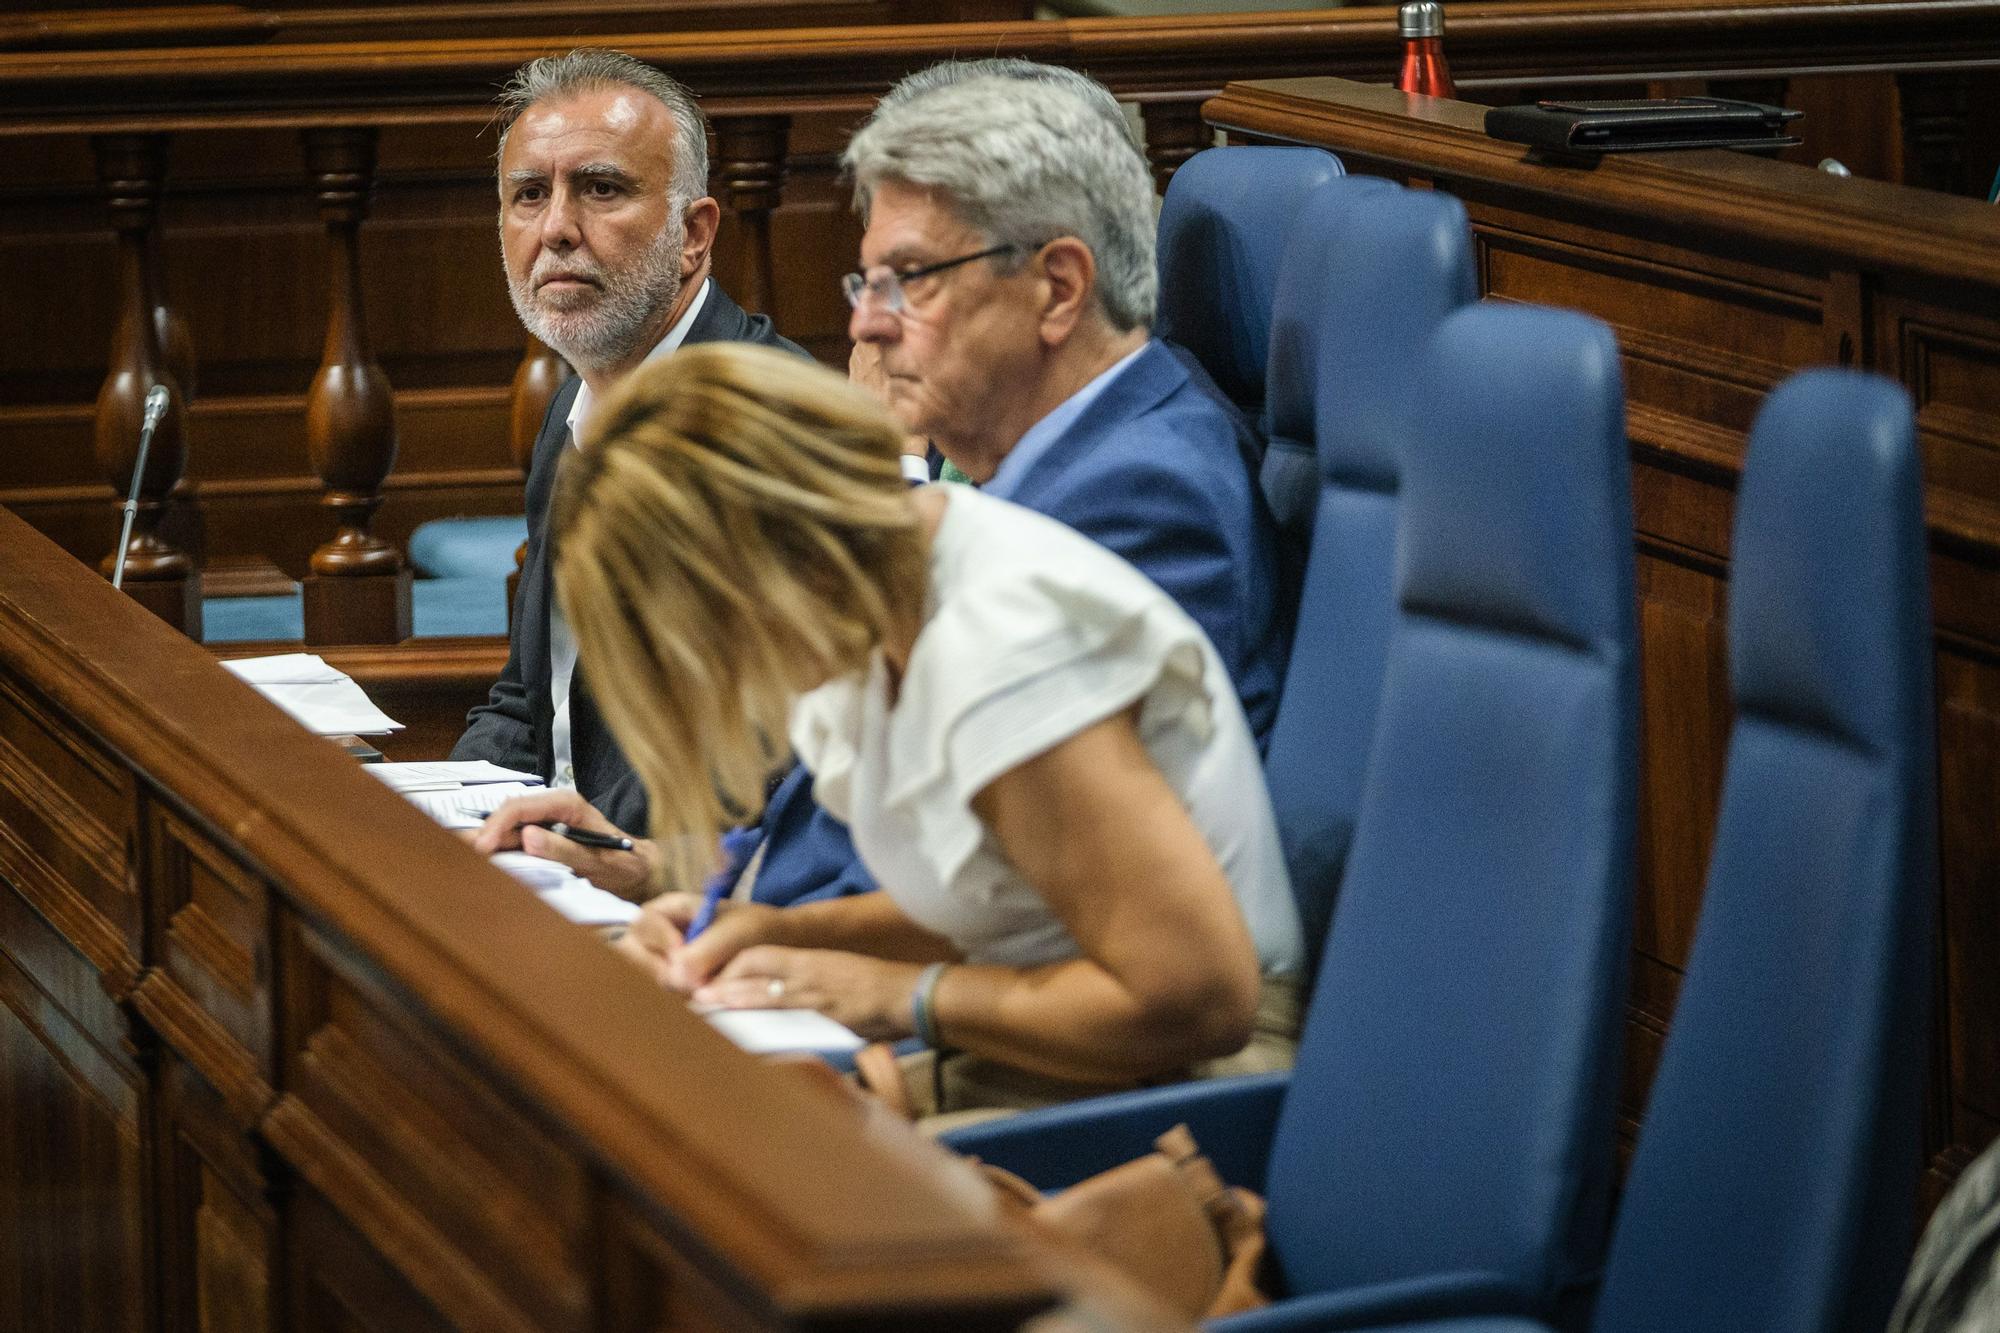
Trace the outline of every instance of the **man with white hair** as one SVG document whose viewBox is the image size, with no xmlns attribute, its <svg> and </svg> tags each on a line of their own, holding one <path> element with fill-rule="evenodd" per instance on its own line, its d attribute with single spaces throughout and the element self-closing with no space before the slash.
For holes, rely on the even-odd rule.
<svg viewBox="0 0 2000 1333">
<path fill-rule="evenodd" d="M 1274 523 L 1252 479 L 1253 446 L 1241 417 L 1202 372 L 1148 337 L 1156 292 L 1153 196 L 1149 173 L 1106 89 L 1079 92 L 1080 75 L 1008 67 L 993 78 L 953 62 L 917 74 L 889 95 L 847 152 L 865 218 L 864 270 L 844 283 L 854 310 L 850 331 L 863 353 L 879 353 L 880 379 L 862 373 L 913 433 L 927 437 L 986 490 L 1051 515 L 1122 555 L 1177 600 L 1217 646 L 1260 748 L 1269 736 L 1287 648 L 1290 600 L 1281 587 Z M 732 876 L 747 859 L 754 898 L 775 905 L 844 896 L 876 887 L 838 825 L 812 801 L 810 774 L 795 767 L 773 791 L 756 834 L 738 842 Z M 629 892 L 643 872 L 635 854 L 578 852 L 563 857 L 606 888 Z M 523 818 L 561 818 L 598 828 L 593 811 L 539 803 L 489 827 L 485 845 L 498 849 Z M 542 830 L 518 830 L 531 851 Z"/>
<path fill-rule="evenodd" d="M 618 51 L 581 49 L 521 66 L 500 96 L 502 131 L 499 156 L 500 238 L 510 295 L 523 324 L 578 372 L 555 396 L 534 447 L 526 494 L 529 537 L 510 630 L 510 657 L 487 702 L 473 709 L 452 755 L 537 772 L 554 787 L 574 787 L 613 822 L 638 831 L 647 826 L 645 793 L 578 678 L 575 641 L 553 602 L 546 524 L 557 466 L 597 396 L 636 366 L 688 342 L 740 340 L 800 350 L 777 335 L 767 317 L 747 315 L 709 276 L 720 206 L 707 194 L 706 122 L 686 90 L 658 70 Z M 522 837 L 527 850 L 568 860 L 579 850 L 539 828 Z"/>
<path fill-rule="evenodd" d="M 908 431 L 927 438 L 983 489 L 1059 519 L 1124 556 L 1175 598 L 1218 647 L 1261 745 L 1274 719 L 1291 626 L 1273 521 L 1252 476 L 1255 445 L 1243 420 L 1208 379 L 1149 335 L 1157 296 L 1154 193 L 1144 160 L 1101 103 L 1060 82 L 1015 76 L 959 78 L 884 106 L 856 136 L 844 156 L 865 221 L 861 271 L 846 278 L 851 336 L 874 351 L 883 395 Z"/>
</svg>

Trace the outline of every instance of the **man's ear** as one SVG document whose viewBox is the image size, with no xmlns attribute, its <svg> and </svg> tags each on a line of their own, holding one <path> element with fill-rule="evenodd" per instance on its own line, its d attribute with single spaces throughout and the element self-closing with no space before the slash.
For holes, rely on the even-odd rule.
<svg viewBox="0 0 2000 1333">
<path fill-rule="evenodd" d="M 1095 300 L 1095 258 L 1089 247 L 1080 238 L 1065 236 L 1051 241 L 1040 253 L 1046 292 L 1045 303 L 1041 313 L 1040 330 L 1043 341 L 1051 347 L 1059 346 L 1068 340 L 1080 320 Z"/>
<path fill-rule="evenodd" d="M 690 202 L 684 213 L 685 231 L 681 252 L 680 275 L 684 284 L 704 272 L 719 228 L 720 208 L 715 198 L 704 196 Z"/>
</svg>

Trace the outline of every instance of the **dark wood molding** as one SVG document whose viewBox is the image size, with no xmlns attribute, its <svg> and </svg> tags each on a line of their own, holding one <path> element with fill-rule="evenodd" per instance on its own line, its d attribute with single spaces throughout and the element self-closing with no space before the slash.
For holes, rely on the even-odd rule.
<svg viewBox="0 0 2000 1333">
<path fill-rule="evenodd" d="M 1398 49 L 1393 7 L 1370 6 L 1298 13 L 918 24 L 893 27 L 666 32 L 638 27 L 603 36 L 602 42 L 663 66 L 691 86 L 715 115 L 864 107 L 898 78 L 928 63 L 967 52 L 1021 55 L 1085 69 L 1121 94 L 1145 100 L 1205 98 L 1228 80 L 1318 74 L 1387 79 Z M 379 122 L 477 124 L 489 117 L 493 88 L 524 60 L 571 46 L 545 38 L 483 37 L 452 39 L 0 54 L 0 134 L 76 132 L 142 124 L 165 131 L 199 126 L 346 124 L 363 112 Z M 1852 3 L 1684 3 L 1640 8 L 1600 1 L 1454 6 L 1448 38 L 1455 77 L 1464 89 L 1517 85 L 1753 76 L 1848 67 L 1895 71 L 1993 65 L 1996 0 L 1856 0 Z"/>
</svg>

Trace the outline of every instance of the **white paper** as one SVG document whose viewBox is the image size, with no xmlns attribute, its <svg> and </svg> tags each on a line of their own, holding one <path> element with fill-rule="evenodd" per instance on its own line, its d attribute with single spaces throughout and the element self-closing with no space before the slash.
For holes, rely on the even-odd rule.
<svg viewBox="0 0 2000 1333">
<path fill-rule="evenodd" d="M 861 1037 L 837 1021 L 812 1009 L 715 1009 L 703 1015 L 717 1029 L 744 1050 L 757 1054 L 803 1052 L 832 1054 L 856 1051 L 865 1044 Z"/>
<path fill-rule="evenodd" d="M 448 829 L 479 828 L 487 815 L 512 797 L 542 790 L 540 783 L 496 782 L 436 791 L 406 791 L 406 798 Z"/>
<path fill-rule="evenodd" d="M 316 654 L 294 653 L 226 660 L 221 664 L 244 681 L 254 684 L 317 683 L 349 679 L 345 674 L 332 667 Z"/>
<path fill-rule="evenodd" d="M 225 661 L 221 664 L 310 730 L 322 735 L 382 735 L 402 729 L 402 725 L 378 710 L 357 684 L 316 655 L 299 653 Z"/>
<path fill-rule="evenodd" d="M 626 925 L 639 914 L 639 906 L 578 878 L 572 883 L 557 889 L 537 891 L 540 898 L 572 922 L 589 926 Z"/>
<path fill-rule="evenodd" d="M 572 883 L 588 883 L 563 863 L 518 851 L 501 851 L 491 857 L 492 864 L 538 892 L 558 890 L 568 887 Z"/>
<path fill-rule="evenodd" d="M 639 914 L 639 907 L 590 883 L 562 863 L 519 852 L 500 852 L 491 857 L 493 864 L 535 891 L 541 899 L 571 921 L 588 926 L 625 925 Z"/>
<path fill-rule="evenodd" d="M 505 782 L 538 786 L 541 780 L 534 774 L 505 768 L 486 760 L 381 763 L 365 765 L 365 770 L 394 789 L 403 792 L 449 790 L 461 787 Z"/>
</svg>

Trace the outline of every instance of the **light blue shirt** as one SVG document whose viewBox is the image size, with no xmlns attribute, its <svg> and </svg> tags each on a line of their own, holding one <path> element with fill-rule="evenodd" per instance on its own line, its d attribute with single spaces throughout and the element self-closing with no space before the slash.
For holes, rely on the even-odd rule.
<svg viewBox="0 0 2000 1333">
<path fill-rule="evenodd" d="M 991 479 L 979 487 L 984 493 L 1011 500 L 1021 481 L 1039 460 L 1075 423 L 1116 378 L 1151 345 L 1151 339 L 1119 360 L 1073 394 L 1030 428 L 1002 460 Z"/>
</svg>

